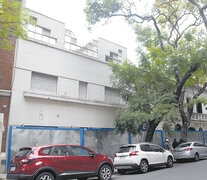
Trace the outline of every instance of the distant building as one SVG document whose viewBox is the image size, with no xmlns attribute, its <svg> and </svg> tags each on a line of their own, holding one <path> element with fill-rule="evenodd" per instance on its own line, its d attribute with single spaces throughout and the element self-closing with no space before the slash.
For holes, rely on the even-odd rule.
<svg viewBox="0 0 207 180">
<path fill-rule="evenodd" d="M 188 130 L 191 131 L 206 131 L 207 129 L 207 106 L 206 104 L 198 103 L 194 105 L 193 112 L 191 119 L 191 122 Z M 190 87 L 192 88 L 187 88 L 185 91 L 184 103 L 188 104 L 190 100 L 198 91 L 199 90 L 195 87 Z M 173 128 L 173 125 L 175 130 L 180 130 L 182 125 L 182 122 L 178 120 L 179 121 L 175 124 L 173 124 L 169 127 Z M 199 97 L 199 98 L 204 97 L 202 98 L 207 98 L 207 88 Z M 163 124 L 165 123 L 161 122 L 157 128 L 158 129 L 163 129 Z M 185 108 L 185 111 L 187 111 L 187 108 Z"/>
<path fill-rule="evenodd" d="M 62 127 L 82 127 L 105 128 L 113 128 L 114 116 L 117 109 L 126 107 L 121 101 L 120 97 L 116 89 L 112 88 L 110 80 L 111 70 L 108 62 L 111 58 L 118 62 L 123 62 L 127 57 L 127 52 L 126 48 L 101 38 L 92 41 L 83 47 L 78 46 L 76 38 L 72 31 L 65 29 L 65 24 L 31 10 L 30 15 L 36 22 L 36 26 L 28 25 L 28 32 L 29 40 L 18 39 L 16 49 L 11 103 L 10 108 L 9 125 L 37 126 Z"/>
</svg>

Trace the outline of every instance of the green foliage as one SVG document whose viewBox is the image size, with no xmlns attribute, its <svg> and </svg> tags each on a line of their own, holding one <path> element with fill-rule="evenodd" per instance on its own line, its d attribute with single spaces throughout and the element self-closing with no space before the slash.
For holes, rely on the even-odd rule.
<svg viewBox="0 0 207 180">
<path fill-rule="evenodd" d="M 130 63 L 126 62 L 120 65 L 112 62 L 111 65 L 113 73 L 112 80 L 114 87 L 118 89 L 122 97 L 127 103 L 127 108 L 118 111 L 115 118 L 115 125 L 117 132 L 122 133 L 129 132 L 135 135 L 139 129 L 139 126 L 144 122 L 149 122 L 153 120 L 157 122 L 165 121 L 168 122 L 173 122 L 177 120 L 179 116 L 177 105 L 173 93 L 174 82 L 169 79 L 161 72 L 148 66 L 148 69 L 144 68 L 140 65 L 141 66 L 136 66 Z"/>
<path fill-rule="evenodd" d="M 122 4 L 122 2 L 117 0 L 87 0 L 86 5 L 87 5 L 84 11 L 86 13 L 87 21 L 92 25 L 93 25 L 97 22 L 99 22 L 104 18 L 109 18 L 112 14 L 116 12 L 121 8 Z"/>
<path fill-rule="evenodd" d="M 14 36 L 22 38 L 26 38 L 27 36 L 24 26 L 29 22 L 29 17 L 26 10 L 23 8 L 22 7 L 22 3 L 16 0 L 0 0 L 0 48 L 7 50 L 11 50 L 12 49 L 11 42 L 10 43 L 11 36 Z"/>
<path fill-rule="evenodd" d="M 126 130 L 130 132 L 135 133 L 141 122 L 155 120 L 156 122 L 165 121 L 173 121 L 177 119 L 178 109 L 182 112 L 184 111 L 183 103 L 183 98 L 180 98 L 183 90 L 193 87 L 199 87 L 197 93 L 201 87 L 207 80 L 207 42 L 206 29 L 203 28 L 203 18 L 195 5 L 187 0 L 156 0 L 150 12 L 146 14 L 141 11 L 136 11 L 140 1 L 126 0 L 127 1 L 105 0 L 88 0 L 86 9 L 85 10 L 89 24 L 93 25 L 102 20 L 107 20 L 111 17 L 116 16 L 121 16 L 125 18 L 127 22 L 132 25 L 137 36 L 138 46 L 137 51 L 139 54 L 140 62 L 138 66 L 133 65 L 129 63 L 123 63 L 123 65 L 116 64 L 112 64 L 113 74 L 112 80 L 115 87 L 119 90 L 122 97 L 127 103 L 127 109 L 118 111 L 115 124 L 117 129 L 122 133 Z M 187 113 L 182 116 L 183 125 L 191 122 Z M 203 0 L 196 0 L 202 7 L 207 3 Z M 197 99 L 190 102 L 194 104 L 202 99 Z M 174 98 L 172 91 L 176 96 L 176 102 Z M 179 103 L 179 109 L 177 105 Z"/>
<path fill-rule="evenodd" d="M 195 31 L 195 29 L 190 30 L 185 33 L 178 43 L 177 49 L 167 43 L 167 40 L 163 39 L 165 43 L 165 47 L 166 51 L 163 51 L 159 45 L 157 37 L 155 32 L 149 27 L 142 27 L 137 25 L 135 29 L 136 30 L 137 38 L 141 47 L 145 53 L 141 54 L 143 59 L 148 59 L 148 64 L 151 64 L 155 69 L 159 69 L 161 71 L 169 77 L 176 83 L 177 81 L 176 76 L 176 72 L 179 72 L 181 79 L 185 75 L 187 71 L 196 64 L 200 64 L 200 68 L 190 76 L 185 84 L 184 83 L 185 88 L 199 85 L 204 84 L 207 80 L 207 39 L 205 33 L 202 31 Z"/>
<path fill-rule="evenodd" d="M 185 107 L 189 107 L 195 104 L 201 103 L 202 104 L 207 105 L 207 98 L 201 97 L 200 98 L 192 99 L 188 102 L 190 103 L 185 103 L 184 105 Z"/>
</svg>

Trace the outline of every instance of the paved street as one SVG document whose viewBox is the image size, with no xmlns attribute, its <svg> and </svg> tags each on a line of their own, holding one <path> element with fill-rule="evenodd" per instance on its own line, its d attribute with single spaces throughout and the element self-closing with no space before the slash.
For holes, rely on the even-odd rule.
<svg viewBox="0 0 207 180">
<path fill-rule="evenodd" d="M 191 162 L 179 163 L 175 163 L 173 168 L 169 168 L 163 167 L 155 168 L 151 169 L 148 173 L 144 174 L 136 173 L 138 172 L 130 173 L 129 173 L 125 175 L 114 174 L 112 178 L 112 180 L 206 180 L 207 178 L 207 159 L 203 160 L 198 161 L 200 162 Z"/>
</svg>

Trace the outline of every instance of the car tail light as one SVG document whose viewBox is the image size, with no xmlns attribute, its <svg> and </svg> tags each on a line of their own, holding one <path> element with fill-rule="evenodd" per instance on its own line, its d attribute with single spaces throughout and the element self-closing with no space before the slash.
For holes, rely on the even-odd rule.
<svg viewBox="0 0 207 180">
<path fill-rule="evenodd" d="M 129 156 L 134 156 L 138 155 L 138 152 L 140 151 L 134 151 L 130 153 Z"/>
<path fill-rule="evenodd" d="M 193 149 L 191 148 L 187 148 L 183 150 L 187 151 L 191 151 Z"/>
<path fill-rule="evenodd" d="M 117 154 L 115 154 L 115 157 L 117 157 Z"/>
<path fill-rule="evenodd" d="M 22 159 L 21 162 L 23 164 L 28 164 L 34 162 L 36 159 L 35 158 L 31 159 L 25 158 L 27 159 Z"/>
</svg>

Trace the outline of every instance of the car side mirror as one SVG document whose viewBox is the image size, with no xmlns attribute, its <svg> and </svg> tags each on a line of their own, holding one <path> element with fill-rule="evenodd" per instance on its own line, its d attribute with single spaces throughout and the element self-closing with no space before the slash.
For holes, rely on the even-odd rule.
<svg viewBox="0 0 207 180">
<path fill-rule="evenodd" d="M 89 156 L 92 158 L 94 158 L 95 154 L 93 152 L 89 152 Z"/>
</svg>

